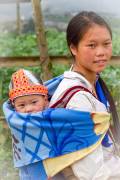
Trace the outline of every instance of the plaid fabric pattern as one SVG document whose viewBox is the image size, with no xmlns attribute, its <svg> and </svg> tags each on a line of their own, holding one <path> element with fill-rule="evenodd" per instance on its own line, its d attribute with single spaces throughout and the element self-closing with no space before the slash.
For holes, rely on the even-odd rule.
<svg viewBox="0 0 120 180">
<path fill-rule="evenodd" d="M 4 112 L 6 116 L 7 121 L 11 131 L 13 142 L 13 147 L 14 161 L 15 167 L 19 167 L 39 161 L 48 158 L 55 157 L 69 153 L 86 148 L 86 149 L 100 140 L 103 135 L 104 134 L 98 135 L 94 132 L 94 122 L 92 119 L 92 115 L 88 112 L 83 112 L 71 110 L 67 110 L 63 108 L 59 108 L 53 109 L 49 108 L 42 112 L 34 113 L 30 114 L 26 113 L 18 113 L 11 109 L 10 108 L 7 102 L 4 105 Z"/>
<path fill-rule="evenodd" d="M 44 119 L 41 112 L 34 115 L 35 114 L 29 115 L 31 114 L 14 113 L 16 112 L 12 109 L 10 107 L 8 103 L 5 103 L 4 106 L 4 110 L 8 113 L 4 113 L 6 114 L 6 119 L 11 131 L 12 137 L 13 151 L 14 157 L 14 161 L 15 167 L 23 166 L 24 165 L 35 162 L 39 161 L 48 157 L 51 149 L 50 141 L 49 141 L 46 133 L 43 127 L 42 126 Z"/>
</svg>

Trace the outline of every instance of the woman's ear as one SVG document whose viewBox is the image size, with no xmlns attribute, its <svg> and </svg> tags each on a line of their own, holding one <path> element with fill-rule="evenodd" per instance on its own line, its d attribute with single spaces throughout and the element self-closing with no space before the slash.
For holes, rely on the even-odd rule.
<svg viewBox="0 0 120 180">
<path fill-rule="evenodd" d="M 75 55 L 76 57 L 77 50 L 76 46 L 72 44 L 70 46 L 70 50 L 74 57 Z"/>
</svg>

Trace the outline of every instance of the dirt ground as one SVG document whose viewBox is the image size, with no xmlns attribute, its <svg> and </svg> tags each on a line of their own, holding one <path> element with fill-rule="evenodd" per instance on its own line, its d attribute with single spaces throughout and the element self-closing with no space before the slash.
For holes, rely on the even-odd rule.
<svg viewBox="0 0 120 180">
<path fill-rule="evenodd" d="M 8 162 L 7 160 L 3 162 L 3 161 L 0 160 L 0 180 L 19 180 L 18 174 L 17 170 L 13 168 L 13 166 L 12 161 L 9 160 Z"/>
<path fill-rule="evenodd" d="M 7 149 L 5 152 L 5 149 L 1 149 L 0 147 L 0 180 L 16 180 L 20 179 L 18 177 L 18 170 L 13 167 L 12 157 L 12 153 L 9 151 L 8 153 Z"/>
<path fill-rule="evenodd" d="M 0 123 L 0 180 L 19 180 L 18 175 L 18 170 L 14 168 L 13 164 L 12 155 L 12 151 L 11 138 L 10 138 L 11 136 L 9 131 L 7 130 L 9 129 L 4 129 Z"/>
</svg>

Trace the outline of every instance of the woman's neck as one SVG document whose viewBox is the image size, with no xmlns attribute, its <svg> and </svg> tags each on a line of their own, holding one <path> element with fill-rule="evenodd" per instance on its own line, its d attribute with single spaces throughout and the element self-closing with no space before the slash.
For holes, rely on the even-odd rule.
<svg viewBox="0 0 120 180">
<path fill-rule="evenodd" d="M 90 71 L 89 70 L 83 71 L 82 68 L 80 69 L 73 66 L 73 67 L 72 71 L 76 72 L 80 74 L 88 80 L 92 86 L 94 86 L 96 81 L 96 73 L 93 73 Z"/>
</svg>

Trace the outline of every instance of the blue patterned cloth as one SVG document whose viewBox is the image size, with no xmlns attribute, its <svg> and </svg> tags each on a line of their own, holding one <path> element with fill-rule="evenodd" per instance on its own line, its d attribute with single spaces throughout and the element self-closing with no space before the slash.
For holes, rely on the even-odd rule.
<svg viewBox="0 0 120 180">
<path fill-rule="evenodd" d="M 94 123 L 91 117 L 91 114 L 87 112 L 83 112 L 71 110 L 67 110 L 63 108 L 58 108 L 54 109 L 50 108 L 47 109 L 42 112 L 34 113 L 28 114 L 30 113 L 19 113 L 14 111 L 10 106 L 8 102 L 6 102 L 3 107 L 6 119 L 11 131 L 13 142 L 13 147 L 14 161 L 15 167 L 19 167 L 33 163 L 50 157 L 54 157 L 58 156 L 88 147 L 92 145 L 98 141 L 101 136 L 97 136 L 94 132 Z"/>
</svg>

